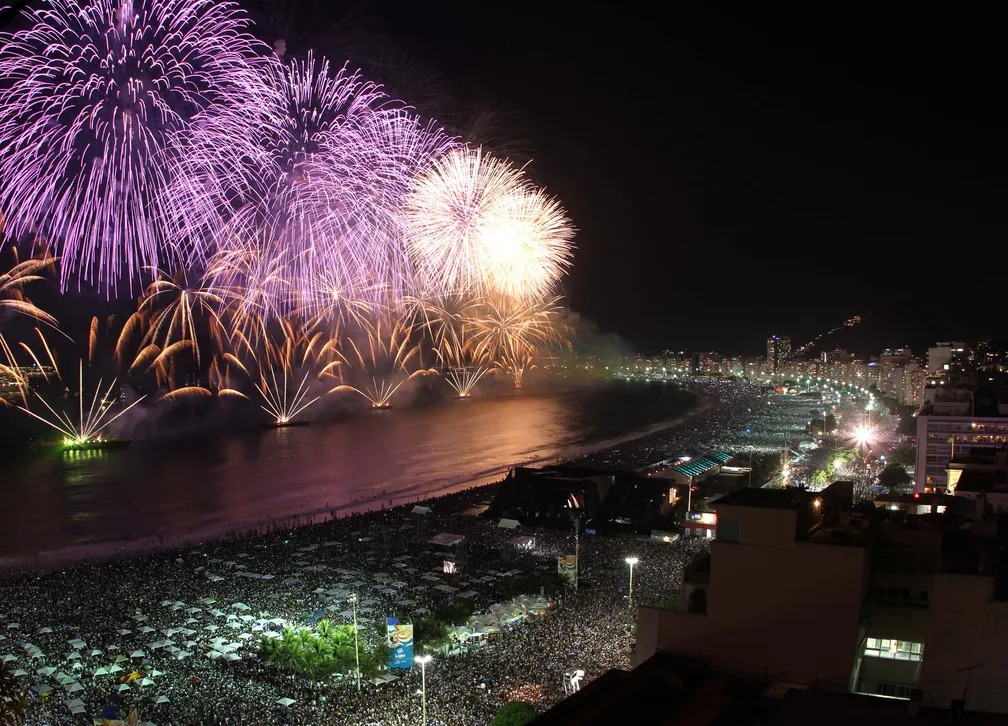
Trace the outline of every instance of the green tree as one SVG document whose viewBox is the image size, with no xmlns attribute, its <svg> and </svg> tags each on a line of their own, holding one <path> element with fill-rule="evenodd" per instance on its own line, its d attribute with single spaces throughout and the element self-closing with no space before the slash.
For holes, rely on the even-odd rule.
<svg viewBox="0 0 1008 726">
<path fill-rule="evenodd" d="M 888 463 L 903 466 L 915 466 L 917 453 L 915 448 L 911 447 L 906 447 L 895 450 L 888 458 Z"/>
<path fill-rule="evenodd" d="M 820 469 L 815 471 L 811 479 L 811 483 L 818 486 L 823 486 L 830 483 L 831 473 L 829 469 Z"/>
<path fill-rule="evenodd" d="M 446 642 L 448 638 L 448 627 L 445 621 L 438 618 L 430 618 L 428 619 L 419 620 L 414 623 L 414 647 L 421 645 L 428 649 L 435 650 L 443 646 Z"/>
<path fill-rule="evenodd" d="M 884 487 L 889 490 L 896 490 L 908 487 L 912 482 L 911 478 L 904 467 L 900 465 L 888 464 L 880 473 L 878 477 L 879 485 Z"/>
<path fill-rule="evenodd" d="M 500 708 L 494 715 L 490 723 L 491 726 L 523 726 L 531 721 L 537 715 L 534 706 L 528 702 L 520 701 L 512 701 Z"/>
<path fill-rule="evenodd" d="M 20 726 L 26 722 L 28 706 L 25 693 L 17 679 L 6 663 L 0 663 L 0 724 L 15 726 Z"/>
</svg>

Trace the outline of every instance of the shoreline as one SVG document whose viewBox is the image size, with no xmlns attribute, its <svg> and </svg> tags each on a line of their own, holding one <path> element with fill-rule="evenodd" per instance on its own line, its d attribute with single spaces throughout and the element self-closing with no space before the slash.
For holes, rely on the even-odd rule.
<svg viewBox="0 0 1008 726">
<path fill-rule="evenodd" d="M 490 490 L 501 482 L 511 468 L 523 465 L 542 465 L 584 457 L 644 439 L 681 426 L 687 422 L 710 411 L 720 403 L 716 396 L 703 394 L 687 384 L 683 388 L 695 396 L 696 402 L 680 416 L 625 434 L 596 442 L 565 445 L 558 451 L 495 467 L 474 477 L 448 482 L 431 489 L 425 488 L 435 482 L 416 485 L 413 492 L 359 498 L 346 503 L 264 519 L 213 524 L 166 538 L 160 535 L 136 540 L 95 542 L 42 551 L 27 555 L 0 557 L 0 580 L 56 569 L 149 555 L 227 541 L 288 527 L 294 529 L 390 508 L 424 503 L 443 496 L 478 489 Z"/>
</svg>

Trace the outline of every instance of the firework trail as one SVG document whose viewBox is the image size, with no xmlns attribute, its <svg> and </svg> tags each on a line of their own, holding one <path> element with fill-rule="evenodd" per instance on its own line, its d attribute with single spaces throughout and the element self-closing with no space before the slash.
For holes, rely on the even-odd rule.
<svg viewBox="0 0 1008 726">
<path fill-rule="evenodd" d="M 34 304 L 24 296 L 24 287 L 32 283 L 45 279 L 42 273 L 50 269 L 55 262 L 52 258 L 34 259 L 18 262 L 15 252 L 14 264 L 10 269 L 0 274 L 0 320 L 5 312 L 27 317 L 43 323 L 57 330 L 57 319 Z M 24 399 L 24 381 L 14 356 L 13 348 L 0 330 L 0 353 L 3 357 L 0 361 L 0 376 L 9 380 L 21 393 Z M 6 405 L 6 400 L 0 396 L 0 405 Z"/>
<path fill-rule="evenodd" d="M 343 368 L 350 371 L 358 381 L 358 385 L 343 384 L 333 388 L 330 392 L 350 391 L 358 394 L 370 402 L 373 408 L 380 409 L 390 408 L 391 399 L 406 381 L 415 376 L 432 373 L 424 369 L 419 360 L 420 346 L 414 340 L 415 328 L 412 315 L 390 308 L 384 308 L 373 319 L 361 321 L 359 337 L 348 336 L 338 352 Z M 409 369 L 414 363 L 419 367 L 411 374 Z"/>
<path fill-rule="evenodd" d="M 328 339 L 321 330 L 310 335 L 288 320 L 279 321 L 280 332 L 279 340 L 264 339 L 258 346 L 240 334 L 236 335 L 238 356 L 228 353 L 224 355 L 224 362 L 245 374 L 251 381 L 261 399 L 260 407 L 272 417 L 276 426 L 285 426 L 294 423 L 296 418 L 322 396 L 312 397 L 310 379 L 318 376 L 321 361 L 327 349 Z"/>
<path fill-rule="evenodd" d="M 316 311 L 335 290 L 342 298 L 382 300 L 389 289 L 400 293 L 411 276 L 403 246 L 400 207 L 411 180 L 433 158 L 455 143 L 434 126 L 425 126 L 376 86 L 345 67 L 334 70 L 327 61 L 309 55 L 307 60 L 282 64 L 274 58 L 264 79 L 265 97 L 252 96 L 246 108 L 222 108 L 207 115 L 208 140 L 232 127 L 239 115 L 247 125 L 242 153 L 234 154 L 211 143 L 191 145 L 176 181 L 177 193 L 193 211 L 185 218 L 189 228 L 179 230 L 180 238 L 198 240 L 189 245 L 195 257 L 200 250 L 198 241 L 208 236 L 224 240 L 225 255 L 229 244 L 237 243 L 242 255 L 253 245 L 277 259 L 280 274 L 269 290 L 274 296 L 269 304 L 287 315 L 292 309 Z"/>
<path fill-rule="evenodd" d="M 520 170 L 477 149 L 463 148 L 454 150 L 435 160 L 427 173 L 417 177 L 405 205 L 410 250 L 422 285 L 429 289 L 458 294 L 493 295 L 532 298 L 549 294 L 570 263 L 574 230 L 559 203 L 531 185 Z"/>
<path fill-rule="evenodd" d="M 0 194 L 0 204 L 10 235 L 31 236 L 61 251 L 61 284 L 91 282 L 113 295 L 123 281 L 131 287 L 146 267 L 172 263 L 176 251 L 163 226 L 187 211 L 183 201 L 170 193 L 170 170 L 187 144 L 211 131 L 220 135 L 208 143 L 231 149 L 239 130 L 205 126 L 199 119 L 204 111 L 254 93 L 260 44 L 244 31 L 248 22 L 235 4 L 213 0 L 53 0 L 37 8 L 26 8 L 29 28 L 0 35 Z"/>
<path fill-rule="evenodd" d="M 149 317 L 151 322 L 144 342 L 158 344 L 162 349 L 166 349 L 176 342 L 185 341 L 190 344 L 197 366 L 200 362 L 200 355 L 197 326 L 205 323 L 210 334 L 220 345 L 222 325 L 217 312 L 222 304 L 221 298 L 213 292 L 190 286 L 185 273 L 180 271 L 173 274 L 157 271 L 156 278 L 145 290 L 138 312 Z"/>
<path fill-rule="evenodd" d="M 97 318 L 93 318 L 88 330 L 87 361 L 83 358 L 78 359 L 77 380 L 67 382 L 59 367 L 53 348 L 39 329 L 35 329 L 39 342 L 39 352 L 22 341 L 18 346 L 27 354 L 45 383 L 45 394 L 30 386 L 27 377 L 20 378 L 22 403 L 18 408 L 30 416 L 64 435 L 64 448 L 75 448 L 101 443 L 103 439 L 101 435 L 112 423 L 143 400 L 145 395 L 115 413 L 117 378 L 113 377 L 106 388 L 101 377 L 90 389 L 85 379 L 85 363 L 89 372 L 93 370 L 93 362 L 98 352 L 101 325 Z M 32 410 L 31 406 L 36 403 L 42 406 Z M 76 382 L 76 389 L 70 388 Z"/>
<path fill-rule="evenodd" d="M 477 320 L 479 313 L 479 303 L 469 298 L 447 296 L 436 300 L 426 301 L 411 298 L 407 302 L 418 311 L 430 336 L 434 351 L 440 364 L 445 381 L 454 389 L 460 398 L 468 398 L 478 381 L 489 371 L 486 351 L 478 352 L 476 345 Z"/>
<path fill-rule="evenodd" d="M 524 372 L 535 365 L 536 359 L 543 351 L 567 343 L 566 331 L 560 321 L 560 298 L 541 298 L 531 302 L 507 300 L 487 300 L 482 303 L 480 316 L 473 319 L 475 346 L 475 354 L 489 361 L 510 376 L 516 388 L 522 388 Z"/>
<path fill-rule="evenodd" d="M 57 323 L 54 317 L 40 308 L 24 297 L 23 291 L 25 286 L 33 282 L 44 280 L 42 273 L 51 269 L 56 261 L 51 258 L 25 260 L 21 262 L 16 262 L 8 271 L 0 273 L 0 313 L 7 311 L 17 314 L 28 316 L 56 328 Z"/>
<path fill-rule="evenodd" d="M 113 415 L 112 411 L 116 397 L 112 395 L 116 382 L 114 378 L 105 390 L 100 378 L 94 388 L 94 394 L 88 407 L 84 408 L 84 402 L 87 397 L 84 381 L 84 363 L 80 360 L 79 369 L 78 389 L 70 396 L 78 399 L 78 408 L 74 417 L 73 406 L 65 407 L 50 402 L 36 391 L 32 391 L 35 399 L 42 403 L 46 411 L 37 413 L 29 409 L 26 405 L 17 407 L 26 413 L 64 435 L 63 447 L 72 448 L 103 442 L 101 433 L 116 420 L 143 400 L 143 396 Z"/>
<path fill-rule="evenodd" d="M 257 344 L 265 338 L 270 321 L 281 319 L 280 309 L 289 306 L 284 302 L 279 309 L 275 301 L 291 301 L 290 286 L 283 256 L 278 248 L 259 244 L 256 239 L 234 239 L 213 254 L 208 261 L 204 276 L 203 289 L 221 301 L 225 313 L 235 331 L 239 331 L 246 339 Z"/>
</svg>

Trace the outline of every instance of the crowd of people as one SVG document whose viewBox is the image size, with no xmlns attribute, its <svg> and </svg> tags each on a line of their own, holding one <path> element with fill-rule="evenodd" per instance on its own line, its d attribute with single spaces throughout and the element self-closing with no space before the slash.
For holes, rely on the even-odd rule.
<svg viewBox="0 0 1008 726">
<path fill-rule="evenodd" d="M 413 724 L 420 714 L 420 669 L 389 672 L 395 679 L 364 679 L 359 690 L 352 672 L 312 683 L 296 672 L 266 662 L 257 651 L 262 636 L 286 627 L 311 627 L 321 616 L 337 623 L 353 622 L 353 599 L 365 646 L 385 637 L 384 618 L 393 614 L 420 615 L 440 609 L 465 593 L 478 614 L 514 596 L 513 579 L 556 572 L 556 555 L 574 553 L 573 532 L 523 527 L 517 532 L 535 538 L 530 550 L 519 550 L 507 541 L 517 534 L 477 514 L 495 493 L 492 485 L 425 501 L 430 513 L 415 513 L 411 505 L 291 527 L 284 523 L 201 545 L 11 577 L 0 583 L 0 655 L 29 691 L 28 724 L 90 724 L 101 712 L 127 714 L 136 707 L 140 721 L 163 725 L 276 723 Z M 636 606 L 677 602 L 681 571 L 706 545 L 700 538 L 671 541 L 580 535 L 581 583 L 560 591 L 545 614 L 531 614 L 475 646 L 436 652 L 426 667 L 427 720 L 432 725 L 486 724 L 508 700 L 532 700 L 541 710 L 565 696 L 564 674 L 583 669 L 586 682 L 610 669 L 629 667 Z M 684 451 L 765 446 L 798 432 L 798 415 L 757 387 L 709 382 L 706 394 L 723 399 L 683 426 L 586 459 L 585 463 L 633 468 Z M 457 572 L 445 573 L 445 552 L 429 542 L 440 531 L 463 537 L 451 553 Z M 625 559 L 635 555 L 633 602 L 628 599 L 629 574 Z"/>
</svg>

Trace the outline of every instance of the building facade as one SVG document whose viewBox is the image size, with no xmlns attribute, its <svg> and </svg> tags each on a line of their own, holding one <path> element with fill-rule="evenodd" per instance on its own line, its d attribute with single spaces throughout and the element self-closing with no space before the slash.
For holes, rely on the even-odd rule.
<svg viewBox="0 0 1008 726">
<path fill-rule="evenodd" d="M 791 354 L 791 341 L 790 337 L 772 336 L 767 339 L 767 357 L 766 361 L 767 367 L 771 373 L 776 373 L 781 366 L 781 364 L 789 358 Z"/>
<path fill-rule="evenodd" d="M 918 492 L 943 492 L 947 489 L 948 479 L 947 471 L 949 464 L 956 456 L 965 455 L 978 450 L 994 450 L 1004 447 L 1008 441 L 1008 417 L 976 417 L 968 415 L 922 415 L 917 415 L 917 454 L 914 489 Z"/>
<path fill-rule="evenodd" d="M 749 678 L 761 678 L 821 689 L 907 699 L 928 708 L 1008 713 L 1008 651 L 1003 647 L 1008 635 L 1008 518 L 986 519 L 979 515 L 963 524 L 959 516 L 878 509 L 873 513 L 854 513 L 825 489 L 820 500 L 801 490 L 747 490 L 729 495 L 716 504 L 717 530 L 709 552 L 684 567 L 679 608 L 640 608 L 633 663 L 640 663 L 658 652 L 700 658 L 727 674 Z"/>
</svg>

